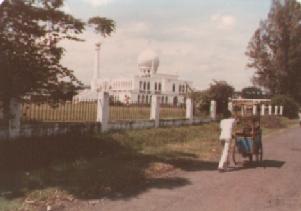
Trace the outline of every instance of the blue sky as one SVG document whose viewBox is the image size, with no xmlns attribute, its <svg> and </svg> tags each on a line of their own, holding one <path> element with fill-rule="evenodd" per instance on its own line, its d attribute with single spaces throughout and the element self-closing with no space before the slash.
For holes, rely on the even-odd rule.
<svg viewBox="0 0 301 211">
<path fill-rule="evenodd" d="M 83 36 L 87 41 L 83 43 L 65 42 L 63 44 L 67 51 L 63 63 L 74 70 L 79 79 L 88 84 L 92 76 L 94 57 L 94 45 L 99 39 L 103 44 L 101 55 L 101 76 L 105 78 L 129 77 L 137 73 L 137 58 L 140 52 L 149 45 L 159 54 L 161 63 L 158 71 L 164 73 L 179 74 L 181 78 L 191 80 L 196 88 L 205 89 L 213 79 L 220 80 L 226 80 L 236 88 L 240 89 L 250 84 L 250 79 L 253 72 L 246 68 L 247 59 L 244 54 L 249 40 L 262 19 L 266 18 L 272 0 L 151 0 L 66 0 L 65 10 L 76 16 L 85 20 L 92 16 L 98 15 L 114 19 L 117 24 L 117 31 L 111 37 L 104 39 L 90 31 L 86 32 Z"/>
</svg>

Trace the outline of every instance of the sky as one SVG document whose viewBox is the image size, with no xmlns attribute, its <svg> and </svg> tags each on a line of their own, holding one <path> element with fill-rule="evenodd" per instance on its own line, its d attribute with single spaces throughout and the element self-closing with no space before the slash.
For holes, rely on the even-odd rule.
<svg viewBox="0 0 301 211">
<path fill-rule="evenodd" d="M 83 44 L 69 41 L 62 44 L 66 49 L 63 64 L 75 71 L 75 75 L 87 85 L 91 81 L 94 65 L 95 43 L 102 41 L 100 73 L 102 78 L 111 78 L 130 77 L 138 73 L 137 64 L 137 58 L 144 49 L 150 47 L 158 53 L 160 60 L 159 73 L 177 74 L 183 79 L 191 81 L 196 89 L 206 89 L 213 80 L 225 80 L 238 90 L 252 84 L 250 80 L 254 71 L 246 67 L 248 60 L 245 54 L 248 43 L 261 20 L 265 19 L 270 8 L 271 0 L 150 0 L 66 0 L 64 10 L 79 18 L 85 20 L 93 16 L 101 16 L 116 20 L 117 30 L 112 36 L 105 39 L 89 30 L 81 36 L 86 40 Z"/>
</svg>

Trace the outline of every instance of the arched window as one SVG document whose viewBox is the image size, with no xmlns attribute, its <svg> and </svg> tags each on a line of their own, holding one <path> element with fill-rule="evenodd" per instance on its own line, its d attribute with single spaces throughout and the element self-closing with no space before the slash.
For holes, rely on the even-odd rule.
<svg viewBox="0 0 301 211">
<path fill-rule="evenodd" d="M 172 91 L 175 92 L 176 88 L 175 84 L 173 84 L 173 86 Z"/>
<path fill-rule="evenodd" d="M 146 82 L 144 82 L 143 86 L 143 90 L 146 90 Z"/>
<path fill-rule="evenodd" d="M 147 90 L 150 90 L 150 82 L 148 82 L 147 86 Z"/>
<path fill-rule="evenodd" d="M 161 84 L 162 83 L 159 83 L 159 87 L 158 90 L 161 91 L 161 87 L 162 89 Z"/>
</svg>

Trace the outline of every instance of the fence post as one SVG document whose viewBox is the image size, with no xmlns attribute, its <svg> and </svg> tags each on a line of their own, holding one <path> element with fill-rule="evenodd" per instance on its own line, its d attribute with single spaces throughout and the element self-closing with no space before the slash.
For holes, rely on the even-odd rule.
<svg viewBox="0 0 301 211">
<path fill-rule="evenodd" d="M 191 98 L 187 98 L 186 101 L 186 119 L 188 119 L 191 124 L 193 121 L 193 103 Z"/>
<path fill-rule="evenodd" d="M 216 103 L 216 101 L 212 100 L 210 106 L 210 117 L 212 120 L 216 120 L 217 117 L 216 112 L 217 108 Z"/>
<path fill-rule="evenodd" d="M 278 113 L 278 106 L 275 106 L 275 114 L 277 117 Z"/>
<path fill-rule="evenodd" d="M 269 105 L 268 110 L 269 108 L 269 114 L 271 117 L 272 113 L 272 105 Z"/>
<path fill-rule="evenodd" d="M 98 93 L 97 108 L 97 122 L 101 123 L 101 131 L 104 132 L 108 130 L 109 114 L 109 94 L 106 92 L 100 92 Z"/>
<path fill-rule="evenodd" d="M 280 106 L 280 116 L 283 116 L 283 112 L 284 108 L 283 106 Z"/>
<path fill-rule="evenodd" d="M 228 110 L 232 115 L 233 111 L 233 103 L 232 102 L 228 102 Z"/>
<path fill-rule="evenodd" d="M 266 105 L 262 104 L 261 109 L 261 116 L 264 116 L 265 114 L 265 106 Z"/>
<path fill-rule="evenodd" d="M 152 96 L 151 105 L 150 120 L 154 120 L 155 124 L 155 128 L 158 128 L 160 123 L 159 121 L 160 119 L 160 111 L 159 96 L 155 95 Z"/>
<path fill-rule="evenodd" d="M 21 104 L 18 99 L 14 98 L 12 98 L 9 103 L 9 109 L 10 115 L 8 133 L 9 139 L 13 139 L 18 138 L 20 134 L 21 118 Z"/>
</svg>

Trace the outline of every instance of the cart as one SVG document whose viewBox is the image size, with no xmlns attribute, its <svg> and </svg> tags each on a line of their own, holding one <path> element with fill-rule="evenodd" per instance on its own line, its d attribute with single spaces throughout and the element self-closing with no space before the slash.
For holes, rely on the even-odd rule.
<svg viewBox="0 0 301 211">
<path fill-rule="evenodd" d="M 236 102 L 233 106 L 233 115 L 235 119 L 236 124 L 234 129 L 232 143 L 231 142 L 232 160 L 236 166 L 243 163 L 247 158 L 251 163 L 254 159 L 258 162 L 262 161 L 263 157 L 262 134 L 260 118 L 260 104 L 254 105 L 255 104 L 239 103 Z M 255 105 L 256 112 L 254 112 L 254 107 Z"/>
</svg>

